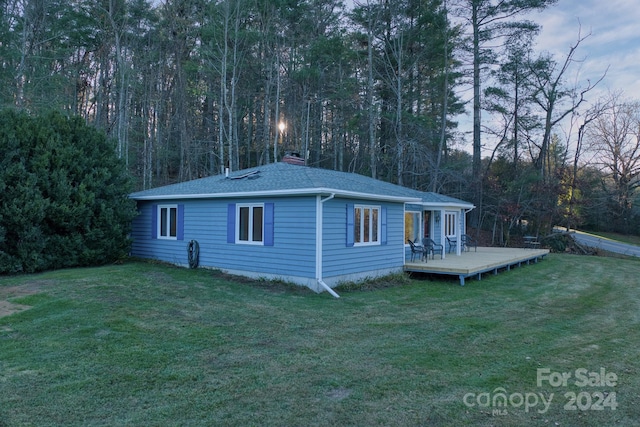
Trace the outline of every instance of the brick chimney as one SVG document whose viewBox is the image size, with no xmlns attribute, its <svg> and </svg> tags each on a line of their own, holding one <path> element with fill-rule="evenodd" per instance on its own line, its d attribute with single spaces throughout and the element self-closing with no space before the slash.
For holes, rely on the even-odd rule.
<svg viewBox="0 0 640 427">
<path fill-rule="evenodd" d="M 292 151 L 290 152 L 286 152 L 281 161 L 285 163 L 296 165 L 305 165 L 305 160 L 301 157 L 299 152 Z"/>
</svg>

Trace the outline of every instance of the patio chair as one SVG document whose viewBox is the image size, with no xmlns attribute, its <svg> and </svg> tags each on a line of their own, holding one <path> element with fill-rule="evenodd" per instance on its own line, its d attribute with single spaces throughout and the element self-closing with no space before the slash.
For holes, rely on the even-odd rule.
<svg viewBox="0 0 640 427">
<path fill-rule="evenodd" d="M 426 261 L 427 257 L 427 253 L 425 248 L 421 246 L 416 246 L 415 243 L 409 239 L 407 240 L 411 248 L 411 261 L 413 262 L 416 255 L 416 254 L 420 254 L 421 259 L 423 259 Z"/>
<path fill-rule="evenodd" d="M 476 239 L 475 239 L 469 235 L 465 234 L 464 233 L 461 237 L 462 241 L 462 249 L 468 251 L 469 251 L 472 246 L 477 253 L 477 243 Z"/>
<path fill-rule="evenodd" d="M 444 249 L 443 245 L 435 243 L 432 239 L 428 238 L 425 238 L 422 240 L 423 246 L 426 250 L 426 255 L 427 257 L 430 252 L 432 256 L 433 260 L 435 256 L 435 253 L 439 253 L 441 257 L 442 260 L 443 256 L 443 253 Z"/>
<path fill-rule="evenodd" d="M 455 250 L 457 246 L 457 241 L 454 239 L 449 238 L 451 237 L 446 237 L 446 239 L 448 246 L 448 252 L 450 253 Z"/>
<path fill-rule="evenodd" d="M 540 247 L 540 243 L 537 236 L 524 236 L 524 247 L 526 248 L 535 249 Z"/>
</svg>

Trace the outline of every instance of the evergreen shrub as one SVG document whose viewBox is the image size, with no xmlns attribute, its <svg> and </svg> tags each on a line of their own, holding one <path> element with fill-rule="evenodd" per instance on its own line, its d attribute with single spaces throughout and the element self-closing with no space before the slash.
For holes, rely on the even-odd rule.
<svg viewBox="0 0 640 427">
<path fill-rule="evenodd" d="M 130 245 L 128 237 L 131 221 L 136 214 L 135 203 L 127 197 L 132 188 L 132 180 L 123 162 L 115 155 L 115 146 L 102 132 L 85 124 L 81 117 L 69 118 L 57 112 L 35 117 L 11 110 L 2 110 L 0 114 L 0 274 L 27 273 L 59 268 L 105 264 L 126 255 Z"/>
</svg>

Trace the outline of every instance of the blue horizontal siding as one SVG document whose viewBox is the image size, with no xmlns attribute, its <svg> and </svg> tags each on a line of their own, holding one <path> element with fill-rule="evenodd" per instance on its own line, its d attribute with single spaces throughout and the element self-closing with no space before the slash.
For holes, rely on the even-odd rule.
<svg viewBox="0 0 640 427">
<path fill-rule="evenodd" d="M 227 269 L 238 270 L 246 270 L 251 272 L 282 276 L 293 275 L 307 277 L 314 277 L 315 273 L 315 197 L 300 198 L 263 199 L 258 202 L 274 202 L 274 242 L 273 246 L 235 244 L 226 244 L 226 239 L 222 240 L 225 244 L 218 249 L 224 251 L 216 255 L 225 259 L 215 262 L 216 266 Z"/>
<path fill-rule="evenodd" d="M 363 203 L 363 202 L 337 198 L 326 202 L 324 207 L 323 256 L 323 277 L 346 276 L 360 275 L 365 276 L 367 272 L 403 267 L 404 261 L 404 209 L 403 204 L 372 202 L 365 202 L 370 205 L 383 206 L 387 208 L 387 245 L 357 246 L 346 246 L 346 204 Z"/>
<path fill-rule="evenodd" d="M 186 266 L 188 262 L 187 247 L 190 240 L 197 240 L 200 246 L 200 266 L 245 273 L 257 277 L 307 278 L 312 284 L 316 277 L 316 197 L 285 197 L 277 198 L 242 199 L 242 203 L 274 203 L 274 246 L 268 246 L 227 243 L 227 210 L 229 203 L 238 203 L 238 199 L 230 200 L 165 200 L 162 204 L 184 204 L 184 240 L 152 239 L 153 206 L 159 202 L 138 202 L 139 216 L 133 221 L 132 238 L 132 255 L 145 258 L 149 258 Z M 377 272 L 401 269 L 405 260 L 410 254 L 404 240 L 404 208 L 402 203 L 374 202 L 363 200 L 334 198 L 323 203 L 323 277 L 327 283 L 335 283 L 343 278 L 375 276 Z M 360 203 L 385 207 L 387 214 L 387 245 L 347 246 L 347 223 L 346 206 Z M 436 225 L 433 238 L 437 243 L 440 239 L 440 224 Z M 464 228 L 464 215 L 460 213 L 460 226 Z"/>
<path fill-rule="evenodd" d="M 188 261 L 186 249 L 186 245 L 184 240 L 174 240 L 158 239 L 152 238 L 153 232 L 152 228 L 156 224 L 153 219 L 154 209 L 157 203 L 138 203 L 138 209 L 139 215 L 133 220 L 131 236 L 133 241 L 131 252 L 133 256 L 160 260 L 180 265 L 185 265 Z M 179 204 L 175 201 L 166 201 L 161 204 Z"/>
<path fill-rule="evenodd" d="M 152 239 L 151 235 L 153 202 L 139 202 L 139 215 L 133 222 L 132 239 L 132 256 L 155 259 L 181 265 L 187 265 L 187 245 L 190 240 L 198 241 L 200 248 L 200 265 L 205 267 L 261 273 L 280 276 L 292 275 L 315 278 L 315 197 L 310 197 L 243 199 L 242 203 L 274 203 L 274 246 L 267 246 L 227 243 L 227 205 L 238 200 L 198 200 L 180 201 L 184 206 L 184 241 Z M 176 203 L 171 200 L 162 203 Z"/>
</svg>

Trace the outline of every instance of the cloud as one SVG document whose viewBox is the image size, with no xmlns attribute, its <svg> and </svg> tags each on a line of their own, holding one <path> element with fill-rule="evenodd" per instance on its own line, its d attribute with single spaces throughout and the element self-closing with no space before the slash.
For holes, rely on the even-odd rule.
<svg viewBox="0 0 640 427">
<path fill-rule="evenodd" d="M 593 81 L 601 77 L 608 67 L 607 75 L 600 90 L 623 90 L 626 96 L 632 98 L 640 97 L 640 81 L 637 70 L 640 59 L 640 35 L 637 24 L 640 20 L 640 9 L 636 5 L 637 0 L 584 0 L 580 3 L 563 1 L 541 13 L 533 14 L 529 18 L 542 25 L 542 30 L 537 40 L 537 49 L 551 53 L 559 61 L 564 60 L 571 46 L 575 44 L 579 37 L 589 36 L 580 45 L 576 53 L 576 59 L 585 59 L 579 70 L 579 77 Z"/>
</svg>

